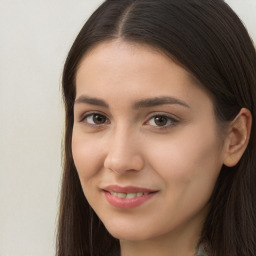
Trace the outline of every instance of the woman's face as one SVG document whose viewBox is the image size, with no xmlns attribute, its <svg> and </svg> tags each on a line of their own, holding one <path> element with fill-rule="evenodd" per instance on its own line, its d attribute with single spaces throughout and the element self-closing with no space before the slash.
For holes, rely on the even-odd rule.
<svg viewBox="0 0 256 256">
<path fill-rule="evenodd" d="M 122 41 L 112 41 L 99 44 L 85 56 L 79 67 L 76 78 L 76 98 L 74 106 L 74 122 L 72 142 L 72 150 L 74 160 L 85 196 L 90 204 L 111 234 L 119 239 L 130 240 L 143 240 L 173 235 L 184 231 L 198 236 L 207 211 L 207 205 L 223 163 L 224 155 L 224 138 L 220 135 L 215 118 L 212 100 L 208 94 L 196 81 L 190 74 L 163 54 L 145 45 L 133 44 Z"/>
</svg>

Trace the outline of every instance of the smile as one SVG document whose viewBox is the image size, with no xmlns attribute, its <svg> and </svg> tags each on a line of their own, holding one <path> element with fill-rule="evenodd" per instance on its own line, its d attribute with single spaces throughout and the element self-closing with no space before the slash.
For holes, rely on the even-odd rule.
<svg viewBox="0 0 256 256">
<path fill-rule="evenodd" d="M 149 189 L 133 187 L 130 186 L 126 187 L 122 187 L 115 185 L 110 185 L 112 186 L 105 187 L 103 190 L 106 199 L 110 205 L 116 207 L 114 208 L 129 209 L 134 208 L 139 206 L 143 204 L 148 201 L 157 194 L 158 191 L 156 191 Z"/>
<path fill-rule="evenodd" d="M 149 193 L 150 192 L 146 192 L 142 193 L 144 192 L 132 193 L 120 193 L 112 191 L 109 191 L 110 194 L 116 197 L 123 199 L 130 199 L 143 196 L 144 195 L 148 195 Z"/>
</svg>

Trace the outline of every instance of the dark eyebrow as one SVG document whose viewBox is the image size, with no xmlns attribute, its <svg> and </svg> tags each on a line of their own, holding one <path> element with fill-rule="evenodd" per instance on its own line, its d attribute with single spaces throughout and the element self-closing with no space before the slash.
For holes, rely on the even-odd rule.
<svg viewBox="0 0 256 256">
<path fill-rule="evenodd" d="M 109 106 L 106 102 L 100 99 L 88 97 L 88 96 L 83 95 L 81 96 L 75 100 L 75 104 L 78 103 L 82 103 L 87 104 L 100 106 L 108 108 Z"/>
<path fill-rule="evenodd" d="M 158 97 L 146 99 L 141 100 L 137 101 L 134 105 L 134 108 L 144 108 L 149 107 L 162 105 L 169 104 L 177 104 L 185 107 L 190 108 L 190 106 L 184 102 L 176 98 L 172 97 L 162 96 L 164 97 Z"/>
<path fill-rule="evenodd" d="M 172 97 L 162 96 L 164 97 L 157 97 L 139 100 L 134 103 L 133 108 L 137 109 L 138 108 L 144 108 L 162 105 L 169 104 L 177 104 L 185 107 L 190 108 L 189 105 L 182 101 L 176 98 Z M 103 100 L 96 98 L 89 97 L 84 95 L 81 96 L 75 100 L 75 104 L 83 103 L 86 104 L 95 105 L 104 107 L 109 108 L 109 105 Z"/>
</svg>

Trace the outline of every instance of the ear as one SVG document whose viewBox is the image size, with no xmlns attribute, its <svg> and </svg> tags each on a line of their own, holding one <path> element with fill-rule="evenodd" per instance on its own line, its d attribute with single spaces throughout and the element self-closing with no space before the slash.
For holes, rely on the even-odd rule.
<svg viewBox="0 0 256 256">
<path fill-rule="evenodd" d="M 238 163 L 242 156 L 248 144 L 250 136 L 252 119 L 251 113 L 248 109 L 244 108 L 242 108 L 239 113 L 236 117 L 229 125 L 228 132 L 226 140 L 226 148 L 224 160 L 224 165 L 231 167 L 235 166 Z"/>
</svg>

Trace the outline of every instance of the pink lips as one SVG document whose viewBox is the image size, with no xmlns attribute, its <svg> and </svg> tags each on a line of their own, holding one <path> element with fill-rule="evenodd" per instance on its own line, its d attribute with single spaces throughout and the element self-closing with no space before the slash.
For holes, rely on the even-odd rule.
<svg viewBox="0 0 256 256">
<path fill-rule="evenodd" d="M 104 188 L 103 191 L 105 195 L 108 202 L 113 206 L 118 208 L 127 209 L 133 208 L 138 206 L 142 204 L 152 198 L 157 192 L 157 191 L 152 190 L 148 189 L 129 186 L 125 187 L 121 187 L 116 185 L 112 185 Z M 134 198 L 124 198 L 120 198 L 120 193 L 124 194 L 129 194 L 129 197 L 130 195 Z M 132 193 L 134 194 L 132 196 L 131 193 Z M 136 192 L 136 196 L 134 195 Z"/>
</svg>

